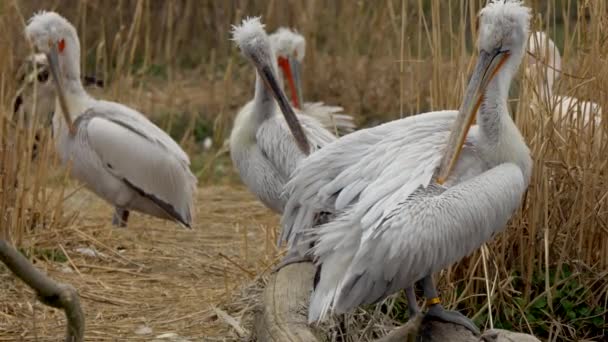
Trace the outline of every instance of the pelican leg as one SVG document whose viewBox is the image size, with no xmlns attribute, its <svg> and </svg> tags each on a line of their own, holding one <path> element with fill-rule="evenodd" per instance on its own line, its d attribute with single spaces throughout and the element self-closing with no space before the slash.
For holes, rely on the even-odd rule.
<svg viewBox="0 0 608 342">
<path fill-rule="evenodd" d="M 436 289 L 433 283 L 432 274 L 422 279 L 424 292 L 429 308 L 424 318 L 427 319 L 434 319 L 439 321 L 451 323 L 463 326 L 464 327 L 469 330 L 477 336 L 479 336 L 480 332 L 476 325 L 468 318 L 462 314 L 456 311 L 449 311 L 444 309 L 439 300 Z"/>
<path fill-rule="evenodd" d="M 417 315 L 420 311 L 417 304 L 417 299 L 415 293 L 414 286 L 412 286 L 405 289 L 406 297 L 408 302 L 408 306 L 409 318 L 411 319 Z"/>
<path fill-rule="evenodd" d="M 115 210 L 112 221 L 112 224 L 117 227 L 126 227 L 129 215 L 129 211 L 123 208 L 116 207 Z"/>
</svg>

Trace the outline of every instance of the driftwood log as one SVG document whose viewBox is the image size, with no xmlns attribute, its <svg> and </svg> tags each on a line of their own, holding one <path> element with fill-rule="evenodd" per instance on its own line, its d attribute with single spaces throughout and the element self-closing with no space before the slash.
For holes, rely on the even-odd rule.
<svg viewBox="0 0 608 342">
<path fill-rule="evenodd" d="M 307 306 L 313 284 L 315 269 L 313 263 L 296 263 L 285 266 L 276 273 L 272 274 L 263 293 L 263 302 L 261 310 L 256 315 L 254 332 L 256 340 L 262 342 L 280 341 L 301 342 L 312 342 L 323 341 L 323 334 L 313 330 L 307 323 Z"/>
<path fill-rule="evenodd" d="M 286 266 L 272 275 L 263 294 L 262 306 L 255 319 L 254 340 L 261 342 L 288 341 L 307 341 L 316 342 L 325 341 L 329 338 L 322 332 L 315 329 L 307 324 L 307 305 L 311 292 L 315 270 L 311 263 L 298 263 Z M 535 342 L 539 340 L 530 335 L 495 329 L 484 332 L 481 337 L 474 335 L 462 326 L 437 321 L 423 320 L 421 316 L 417 316 L 402 327 L 397 328 L 376 342 L 401 342 L 406 341 L 429 342 L 449 341 L 456 342 Z"/>
<path fill-rule="evenodd" d="M 0 260 L 20 279 L 30 287 L 35 290 L 38 298 L 41 302 L 48 306 L 64 310 L 67 320 L 66 342 L 79 342 L 84 341 L 84 331 L 85 325 L 84 314 L 80 304 L 78 293 L 75 288 L 70 285 L 55 282 L 46 275 L 34 267 L 34 265 L 17 250 L 5 240 L 0 240 Z"/>
</svg>

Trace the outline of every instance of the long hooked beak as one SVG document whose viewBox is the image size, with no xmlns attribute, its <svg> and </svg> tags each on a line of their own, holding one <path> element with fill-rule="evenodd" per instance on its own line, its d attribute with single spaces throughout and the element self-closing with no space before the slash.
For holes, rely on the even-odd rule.
<svg viewBox="0 0 608 342">
<path fill-rule="evenodd" d="M 482 102 L 487 86 L 510 56 L 510 52 L 497 50 L 490 52 L 481 51 L 472 76 L 469 82 L 465 96 L 457 117 L 454 123 L 443 158 L 440 165 L 437 181 L 440 185 L 444 183 L 455 165 L 460 153 L 469 130 L 475 118 L 477 112 Z"/>
<path fill-rule="evenodd" d="M 308 140 L 298 119 L 282 90 L 281 90 L 275 77 L 271 66 L 258 60 L 253 60 L 259 75 L 262 79 L 273 95 L 278 104 L 293 135 L 300 150 L 306 155 L 310 155 L 310 146 Z"/>
<path fill-rule="evenodd" d="M 56 44 L 51 44 L 51 51 L 46 54 L 49 64 L 49 68 L 57 90 L 57 94 L 64 118 L 66 121 L 70 134 L 75 135 L 75 129 L 72 118 L 69 111 L 63 87 L 60 76 L 58 58 L 58 52 Z"/>
<path fill-rule="evenodd" d="M 287 79 L 294 107 L 300 109 L 301 107 L 301 103 L 299 100 L 297 85 L 296 81 L 294 77 L 294 69 L 292 69 L 293 62 L 291 57 L 287 58 L 283 57 L 278 57 L 278 66 L 282 69 L 283 73 Z"/>
</svg>

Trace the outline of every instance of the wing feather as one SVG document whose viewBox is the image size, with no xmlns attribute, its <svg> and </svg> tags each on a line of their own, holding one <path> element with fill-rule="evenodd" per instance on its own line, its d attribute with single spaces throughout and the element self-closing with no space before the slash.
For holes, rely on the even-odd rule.
<svg viewBox="0 0 608 342">
<path fill-rule="evenodd" d="M 189 161 L 184 151 L 165 133 L 146 119 L 142 120 L 138 116 L 120 113 L 110 110 L 106 105 L 90 107 L 79 119 L 79 129 L 86 128 L 86 136 L 89 144 L 110 173 L 123 180 L 131 187 L 150 198 L 171 216 L 189 227 L 192 220 L 191 208 L 196 187 L 196 179 L 189 169 Z"/>
<path fill-rule="evenodd" d="M 374 223 L 374 228 L 367 227 L 358 219 L 361 215 L 352 207 L 333 221 L 314 229 L 318 243 L 313 249 L 314 255 L 322 266 L 321 280 L 311 300 L 309 320 L 313 321 L 323 319 L 331 310 L 342 313 L 360 305 L 371 304 L 463 258 L 504 228 L 515 210 L 519 207 L 527 185 L 521 170 L 514 164 L 505 163 L 448 189 L 435 185 L 417 189 L 413 194 L 405 192 L 400 198 L 396 197 L 384 215 Z M 367 230 L 375 230 L 376 234 L 363 243 L 363 233 Z"/>
<path fill-rule="evenodd" d="M 260 127 L 256 135 L 256 139 L 259 147 L 283 177 L 288 179 L 297 166 L 305 156 L 298 148 L 283 116 L 277 115 L 270 119 L 265 121 Z M 311 153 L 336 140 L 336 138 L 331 133 L 322 127 L 320 123 L 313 118 L 303 115 L 299 115 L 298 118 L 302 126 L 311 146 Z"/>
<path fill-rule="evenodd" d="M 336 213 L 351 205 L 357 206 L 355 212 L 369 214 L 366 220 L 371 221 L 383 213 L 381 199 L 398 189 L 411 192 L 421 185 L 428 185 L 438 164 L 457 111 L 441 111 L 414 116 L 384 124 L 373 128 L 357 131 L 343 137 L 311 155 L 299 164 L 285 188 L 288 200 L 283 217 L 282 241 L 287 241 L 292 248 L 296 245 L 303 230 L 313 225 L 309 215 L 297 216 L 298 211 L 325 211 L 331 213 Z M 374 206 L 373 210 L 369 211 L 364 209 Z M 309 220 L 297 220 L 302 217 Z"/>
<path fill-rule="evenodd" d="M 302 114 L 309 116 L 317 120 L 326 129 L 331 132 L 336 133 L 340 136 L 353 132 L 356 128 L 353 117 L 351 115 L 342 113 L 343 112 L 343 108 L 339 106 L 331 106 L 321 102 L 305 102 L 302 108 L 299 112 Z"/>
<path fill-rule="evenodd" d="M 169 151 L 173 155 L 177 157 L 182 162 L 189 166 L 190 162 L 188 155 L 186 153 L 168 134 L 153 123 L 145 116 L 139 112 L 131 108 L 118 103 L 107 101 L 96 101 L 95 106 L 91 109 L 98 113 L 115 118 L 136 129 L 150 139 L 155 141 Z"/>
</svg>

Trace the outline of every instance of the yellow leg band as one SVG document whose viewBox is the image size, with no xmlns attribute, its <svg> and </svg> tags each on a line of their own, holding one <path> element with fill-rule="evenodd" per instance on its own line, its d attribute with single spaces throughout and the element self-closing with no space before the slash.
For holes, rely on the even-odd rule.
<svg viewBox="0 0 608 342">
<path fill-rule="evenodd" d="M 438 297 L 433 297 L 435 298 L 431 298 L 427 299 L 426 304 L 428 306 L 435 305 L 441 303 L 441 299 Z"/>
</svg>

